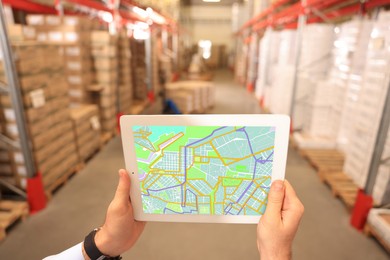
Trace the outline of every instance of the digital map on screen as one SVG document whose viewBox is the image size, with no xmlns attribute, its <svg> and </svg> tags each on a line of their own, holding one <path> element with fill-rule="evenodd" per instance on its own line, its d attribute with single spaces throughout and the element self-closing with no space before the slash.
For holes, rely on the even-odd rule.
<svg viewBox="0 0 390 260">
<path fill-rule="evenodd" d="M 252 126 L 133 126 L 133 131 L 144 214 L 196 214 L 219 215 L 262 215 L 265 209 L 267 195 L 270 187 L 273 165 L 275 127 Z"/>
</svg>

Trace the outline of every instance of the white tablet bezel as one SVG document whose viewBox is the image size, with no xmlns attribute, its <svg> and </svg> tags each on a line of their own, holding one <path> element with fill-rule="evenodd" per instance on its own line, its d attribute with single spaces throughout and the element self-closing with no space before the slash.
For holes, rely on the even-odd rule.
<svg viewBox="0 0 390 260">
<path fill-rule="evenodd" d="M 130 175 L 131 181 L 131 188 L 130 195 L 133 207 L 134 216 L 136 220 L 149 221 L 180 222 L 226 223 L 258 223 L 260 216 L 202 215 L 159 214 L 145 214 L 143 211 L 140 184 L 138 177 L 138 172 L 132 128 L 134 126 L 267 126 L 276 127 L 274 148 L 273 163 L 272 181 L 279 179 L 284 179 L 289 138 L 290 124 L 290 118 L 285 115 L 281 115 L 259 114 L 260 115 L 125 115 L 120 118 L 120 124 L 123 148 L 126 168 Z"/>
</svg>

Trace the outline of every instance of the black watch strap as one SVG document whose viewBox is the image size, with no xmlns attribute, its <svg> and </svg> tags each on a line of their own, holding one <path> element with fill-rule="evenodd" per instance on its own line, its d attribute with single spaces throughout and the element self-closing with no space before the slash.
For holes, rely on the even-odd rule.
<svg viewBox="0 0 390 260">
<path fill-rule="evenodd" d="M 84 243 L 84 249 L 86 253 L 91 260 L 105 260 L 103 259 L 112 260 L 118 260 L 123 259 L 119 256 L 114 257 L 106 256 L 102 253 L 100 251 L 97 247 L 95 243 L 95 236 L 97 232 L 100 229 L 95 229 L 89 233 L 85 238 Z"/>
</svg>

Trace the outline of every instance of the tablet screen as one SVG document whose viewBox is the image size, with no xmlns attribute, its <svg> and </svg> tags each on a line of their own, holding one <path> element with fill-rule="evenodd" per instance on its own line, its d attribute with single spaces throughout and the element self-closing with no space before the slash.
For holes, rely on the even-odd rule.
<svg viewBox="0 0 390 260">
<path fill-rule="evenodd" d="M 247 215 L 258 216 L 263 214 L 265 209 L 267 196 L 271 182 L 275 137 L 275 127 L 260 126 L 157 126 L 132 126 L 142 201 L 143 212 L 147 214 L 176 214 L 219 215 Z"/>
</svg>

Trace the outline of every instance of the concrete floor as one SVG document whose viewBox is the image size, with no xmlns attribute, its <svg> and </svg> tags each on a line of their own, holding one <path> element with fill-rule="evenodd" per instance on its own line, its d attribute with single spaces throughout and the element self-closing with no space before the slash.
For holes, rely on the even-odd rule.
<svg viewBox="0 0 390 260">
<path fill-rule="evenodd" d="M 117 184 L 117 169 L 124 167 L 120 138 L 115 138 L 79 173 L 57 192 L 46 209 L 30 217 L 26 221 L 15 226 L 0 247 L 0 259 L 40 259 L 45 256 L 59 252 L 81 241 L 90 230 L 102 224 L 107 206 L 112 198 Z M 328 188 L 321 183 L 313 170 L 294 150 L 290 149 L 287 166 L 287 177 L 295 188 L 306 208 L 305 214 L 294 244 L 294 259 L 307 260 L 352 259 L 357 260 L 361 259 L 380 260 L 389 259 L 389 255 L 372 239 L 366 237 L 350 227 L 348 213 L 340 201 L 333 198 Z M 222 259 L 226 260 L 247 259 L 259 259 L 256 247 L 256 227 L 251 225 L 148 223 L 143 235 L 135 247 L 124 255 L 124 259 L 154 260 L 177 259 L 195 260 Z M 217 103 L 211 113 L 260 113 L 257 101 L 243 89 L 234 84 L 229 74 L 219 72 L 216 77 L 217 89 Z"/>
</svg>

